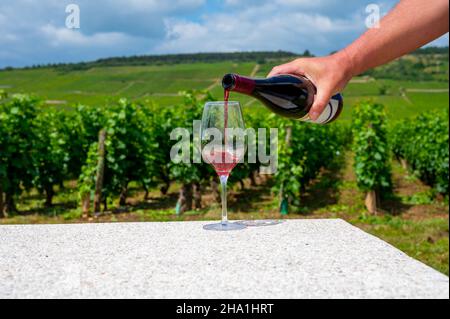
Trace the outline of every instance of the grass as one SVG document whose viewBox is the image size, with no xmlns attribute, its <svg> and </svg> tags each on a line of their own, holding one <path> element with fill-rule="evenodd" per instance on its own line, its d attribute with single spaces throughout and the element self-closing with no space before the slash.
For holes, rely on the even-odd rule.
<svg viewBox="0 0 450 319">
<path fill-rule="evenodd" d="M 176 94 L 183 90 L 196 90 L 209 89 L 216 98 L 221 99 L 224 94 L 219 81 L 225 73 L 234 72 L 250 76 L 257 63 L 244 63 L 222 62 L 220 63 L 205 63 L 166 65 L 95 68 L 83 71 L 63 72 L 51 69 L 19 70 L 0 72 L 0 86 L 10 93 L 31 93 L 58 104 L 62 107 L 69 109 L 72 104 L 81 103 L 93 105 L 100 105 L 112 103 L 120 97 L 124 97 L 134 100 L 152 100 L 164 107 L 181 103 L 181 97 Z M 364 78 L 355 78 L 343 92 L 345 105 L 341 120 L 350 121 L 353 106 L 361 100 L 370 99 L 385 104 L 389 119 L 394 120 L 413 116 L 419 112 L 448 108 L 449 103 L 448 88 L 448 82 L 430 81 L 426 82 L 383 80 Z M 250 97 L 234 94 L 231 99 L 238 100 L 246 107 L 255 107 L 261 104 Z M 272 66 L 285 61 L 272 61 L 259 66 L 258 77 L 265 77 Z M 419 91 L 424 90 L 448 90 L 439 92 Z M 383 87 L 386 92 L 380 92 Z"/>
<path fill-rule="evenodd" d="M 449 239 L 448 235 L 449 227 L 447 218 L 434 218 L 414 221 L 406 220 L 400 217 L 380 216 L 382 217 L 361 215 L 360 219 L 353 221 L 355 225 L 384 240 L 390 243 L 411 256 L 448 275 L 449 273 Z"/>
<path fill-rule="evenodd" d="M 392 122 L 400 119 L 413 117 L 419 113 L 430 111 L 448 109 L 449 105 L 448 82 L 438 82 L 434 81 L 426 82 L 399 81 L 387 80 L 372 80 L 368 82 L 351 82 L 344 91 L 344 110 L 341 117 L 344 120 L 350 121 L 353 106 L 360 101 L 369 99 L 385 105 L 388 118 Z M 380 95 L 380 88 L 387 87 L 387 92 Z M 432 90 L 448 90 L 446 91 L 434 91 Z M 419 92 L 414 90 L 426 90 Z"/>
<path fill-rule="evenodd" d="M 213 86 L 225 73 L 234 72 L 245 74 L 250 74 L 255 64 L 251 63 L 244 63 L 240 64 L 228 62 L 206 64 L 205 63 L 149 66 L 112 67 L 96 68 L 83 71 L 75 71 L 67 73 L 48 68 L 31 70 L 17 70 L 0 72 L 0 87 L 6 87 L 5 90 L 10 93 L 27 93 L 34 94 L 48 100 L 64 101 L 69 104 L 75 103 L 98 104 L 103 104 L 120 97 L 125 97 L 135 100 L 144 97 L 150 97 L 163 106 L 173 103 L 173 99 L 165 99 L 164 94 L 176 94 L 180 91 L 194 89 L 200 90 Z"/>
</svg>

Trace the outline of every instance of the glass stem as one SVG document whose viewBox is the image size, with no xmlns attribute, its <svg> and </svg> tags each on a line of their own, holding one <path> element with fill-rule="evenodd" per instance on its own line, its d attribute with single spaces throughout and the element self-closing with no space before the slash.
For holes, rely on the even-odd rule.
<svg viewBox="0 0 450 319">
<path fill-rule="evenodd" d="M 228 176 L 224 175 L 223 175 L 221 176 L 220 177 L 221 190 L 222 208 L 222 222 L 221 220 L 222 225 L 226 225 L 228 224 L 227 207 L 227 184 Z"/>
</svg>

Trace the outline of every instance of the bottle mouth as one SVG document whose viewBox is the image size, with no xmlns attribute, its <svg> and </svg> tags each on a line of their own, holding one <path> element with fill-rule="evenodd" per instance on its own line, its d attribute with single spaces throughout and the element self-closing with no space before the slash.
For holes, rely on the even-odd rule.
<svg viewBox="0 0 450 319">
<path fill-rule="evenodd" d="M 232 74 L 226 74 L 223 78 L 222 83 L 222 87 L 226 90 L 232 90 L 235 88 L 236 84 L 236 79 L 234 75 Z"/>
</svg>

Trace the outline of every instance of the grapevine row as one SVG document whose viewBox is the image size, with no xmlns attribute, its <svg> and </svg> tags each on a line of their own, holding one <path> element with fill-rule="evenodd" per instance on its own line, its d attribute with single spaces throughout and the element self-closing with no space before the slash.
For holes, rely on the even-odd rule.
<svg viewBox="0 0 450 319">
<path fill-rule="evenodd" d="M 401 121 L 394 126 L 391 131 L 391 141 L 394 154 L 403 164 L 422 180 L 434 188 L 436 192 L 443 194 L 448 194 L 449 188 L 448 184 L 449 178 L 449 130 L 448 111 L 421 114 L 412 120 L 405 120 Z"/>
</svg>

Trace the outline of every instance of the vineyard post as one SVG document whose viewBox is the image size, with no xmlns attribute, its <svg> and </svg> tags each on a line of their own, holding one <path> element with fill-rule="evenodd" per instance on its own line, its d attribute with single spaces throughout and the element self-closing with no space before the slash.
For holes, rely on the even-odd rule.
<svg viewBox="0 0 450 319">
<path fill-rule="evenodd" d="M 147 201 L 149 198 L 149 190 L 147 186 L 146 187 L 145 183 L 142 184 L 145 194 L 144 192 L 144 201 Z"/>
<path fill-rule="evenodd" d="M 250 173 L 249 177 L 250 179 L 250 185 L 253 187 L 257 186 L 256 177 L 257 179 L 257 172 L 258 171 L 254 170 Z"/>
<path fill-rule="evenodd" d="M 5 206 L 4 210 L 6 214 L 11 213 L 17 212 L 17 210 L 14 199 L 14 193 L 10 192 L 6 192 L 5 195 L 5 202 L 4 206 Z"/>
<path fill-rule="evenodd" d="M 0 218 L 1 218 L 5 217 L 4 213 L 3 210 L 4 212 L 3 197 L 3 192 L 1 180 L 0 181 Z"/>
<path fill-rule="evenodd" d="M 221 197 L 219 189 L 219 186 L 217 180 L 214 178 L 212 178 L 211 181 L 211 188 L 213 193 L 213 197 L 216 203 L 221 203 Z"/>
<path fill-rule="evenodd" d="M 90 193 L 86 193 L 88 194 L 84 194 L 82 198 L 82 214 L 83 218 L 85 218 L 89 217 L 90 203 Z"/>
<path fill-rule="evenodd" d="M 200 182 L 194 182 L 193 185 L 193 192 L 194 208 L 197 209 L 201 209 L 201 196 L 202 198 L 201 191 L 201 186 Z"/>
<path fill-rule="evenodd" d="M 391 191 L 392 184 L 391 169 L 390 163 L 391 157 L 389 141 L 387 137 L 386 116 L 383 105 L 379 104 L 375 104 L 370 102 L 362 102 L 355 107 L 352 125 L 353 139 L 353 150 L 355 158 L 354 168 L 358 186 L 366 194 L 365 201 L 365 205 L 369 213 L 376 215 L 380 206 L 379 199 L 385 193 Z"/>
<path fill-rule="evenodd" d="M 193 200 L 192 193 L 193 187 L 192 183 L 183 183 L 182 187 L 180 188 L 179 201 L 180 209 L 180 213 L 183 213 L 192 209 L 192 198 Z"/>
<path fill-rule="evenodd" d="M 121 192 L 120 191 L 119 201 L 119 205 L 122 206 L 126 206 L 126 200 L 128 191 L 128 187 L 126 184 L 124 187 L 123 185 Z"/>
<path fill-rule="evenodd" d="M 102 192 L 104 175 L 105 161 L 105 148 L 106 132 L 103 128 L 99 133 L 98 159 L 97 173 L 96 178 L 95 190 L 94 203 L 94 213 L 99 213 L 101 209 L 102 197 L 101 199 Z"/>
<path fill-rule="evenodd" d="M 288 215 L 289 198 L 285 198 L 284 190 L 283 185 L 282 185 L 280 189 L 279 196 L 280 203 L 279 210 L 282 215 Z M 287 149 L 291 147 L 292 137 L 292 126 L 287 126 L 286 129 L 285 145 Z"/>
<path fill-rule="evenodd" d="M 368 192 L 366 196 L 365 203 L 366 207 L 369 212 L 370 213 L 376 215 L 377 213 L 377 194 L 375 190 L 372 190 Z"/>
<path fill-rule="evenodd" d="M 171 183 L 170 178 L 167 173 L 164 172 L 161 176 L 162 179 L 164 184 L 160 187 L 160 191 L 163 196 L 167 195 L 167 193 L 170 187 Z"/>
<path fill-rule="evenodd" d="M 407 161 L 405 160 L 407 159 L 401 158 L 400 157 L 400 161 L 399 159 L 401 165 L 405 170 L 409 170 L 409 166 Z"/>
</svg>

